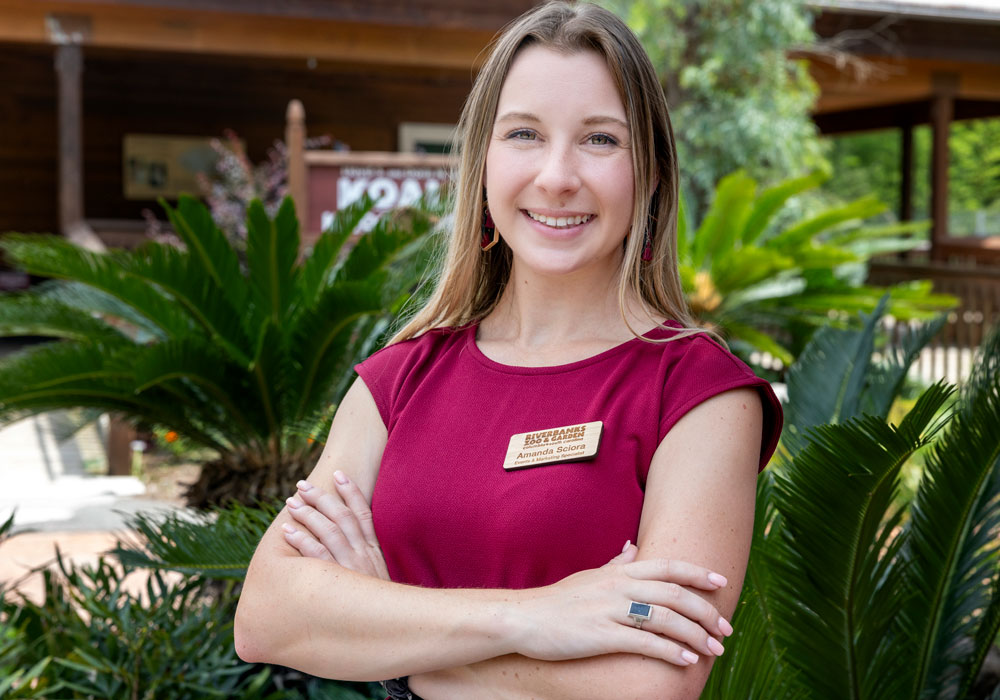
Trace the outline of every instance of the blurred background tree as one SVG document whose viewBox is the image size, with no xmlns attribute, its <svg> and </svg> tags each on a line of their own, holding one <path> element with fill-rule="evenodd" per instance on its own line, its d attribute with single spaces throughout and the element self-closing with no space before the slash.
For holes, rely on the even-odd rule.
<svg viewBox="0 0 1000 700">
<path fill-rule="evenodd" d="M 716 184 L 727 174 L 741 168 L 757 182 L 770 183 L 810 170 L 827 168 L 822 145 L 809 111 L 817 92 L 805 61 L 789 58 L 788 50 L 815 43 L 811 13 L 803 0 L 601 0 L 601 4 L 622 16 L 644 44 L 661 79 L 669 105 L 679 153 L 682 183 L 691 215 L 699 220 L 707 209 Z"/>
</svg>

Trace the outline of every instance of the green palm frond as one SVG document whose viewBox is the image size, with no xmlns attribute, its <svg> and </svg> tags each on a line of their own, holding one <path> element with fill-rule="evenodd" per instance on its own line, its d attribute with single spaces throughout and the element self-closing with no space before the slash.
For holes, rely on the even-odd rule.
<svg viewBox="0 0 1000 700">
<path fill-rule="evenodd" d="M 995 581 L 1000 558 L 1000 416 L 1000 333 L 995 330 L 983 345 L 981 360 L 962 396 L 946 432 L 932 450 L 910 510 L 910 519 L 902 533 L 907 585 L 916 593 L 913 602 L 898 619 L 905 639 L 912 640 L 912 648 L 906 651 L 912 659 L 912 699 L 928 688 L 937 697 L 956 697 L 959 689 L 978 668 L 970 665 L 970 659 L 981 662 L 986 651 L 968 649 L 966 639 L 989 644 L 993 640 L 978 637 L 984 618 L 995 622 L 997 599 L 991 597 L 994 587 L 983 583 Z"/>
<path fill-rule="evenodd" d="M 711 266 L 712 260 L 717 251 L 725 251 L 731 249 L 739 236 L 750 214 L 757 183 L 743 171 L 736 171 L 721 180 L 716 190 L 715 196 L 701 224 L 694 235 L 692 251 L 690 263 L 699 268 Z"/>
<path fill-rule="evenodd" d="M 273 220 L 268 217 L 262 204 L 255 199 L 250 205 L 248 212 L 247 259 L 249 270 L 249 282 L 256 312 L 254 326 L 258 326 L 263 319 L 268 319 L 275 324 L 282 322 L 292 301 L 298 270 L 296 260 L 299 250 L 299 226 L 291 200 L 286 197 Z"/>
<path fill-rule="evenodd" d="M 35 294 L 27 294 L 5 295 L 0 302 L 0 336 L 27 336 L 31 335 L 87 342 L 114 342 L 123 338 L 122 332 L 92 316 L 80 314 L 76 309 L 67 306 L 55 300 L 42 298 Z"/>
<path fill-rule="evenodd" d="M 247 302 L 248 291 L 243 279 L 237 254 L 225 235 L 214 222 L 208 209 L 192 196 L 182 194 L 178 199 L 177 208 L 172 208 L 162 197 L 159 201 L 165 210 L 174 230 L 186 246 L 194 268 L 201 271 L 203 277 L 236 309 L 242 309 Z"/>
<path fill-rule="evenodd" d="M 362 280 L 390 268 L 394 263 L 416 251 L 414 244 L 417 244 L 430 227 L 426 217 L 413 212 L 407 226 L 395 226 L 392 219 L 387 216 L 381 217 L 371 231 L 359 239 L 337 271 L 336 280 L 348 282 Z"/>
<path fill-rule="evenodd" d="M 165 339 L 167 335 L 164 331 L 123 301 L 108 293 L 79 282 L 56 280 L 50 280 L 39 285 L 35 293 L 39 299 L 52 301 L 87 315 L 95 315 L 105 318 L 126 330 L 135 342 L 142 343 Z"/>
<path fill-rule="evenodd" d="M 768 239 L 768 244 L 783 252 L 793 251 L 809 241 L 815 236 L 834 227 L 848 222 L 860 220 L 874 216 L 884 211 L 887 207 L 874 196 L 869 195 L 853 201 L 843 206 L 824 211 L 819 214 L 793 225 Z"/>
<path fill-rule="evenodd" d="M 326 290 L 313 310 L 302 316 L 293 332 L 293 350 L 296 354 L 296 374 L 293 382 L 302 389 L 298 403 L 291 416 L 299 420 L 323 407 L 330 400 L 327 390 L 337 370 L 343 370 L 342 362 L 353 339 L 353 324 L 367 316 L 378 313 L 383 305 L 381 280 L 371 277 L 364 282 L 341 283 Z"/>
<path fill-rule="evenodd" d="M 883 600 L 883 609 L 873 610 L 870 596 L 860 596 L 863 581 L 872 581 L 882 551 L 872 546 L 895 493 L 899 468 L 913 452 L 929 443 L 935 433 L 933 419 L 951 391 L 948 387 L 937 385 L 927 390 L 897 429 L 887 425 L 878 417 L 856 418 L 838 425 L 824 425 L 811 429 L 808 444 L 795 455 L 790 465 L 776 475 L 775 496 L 782 519 L 781 537 L 772 542 L 772 555 L 781 560 L 797 562 L 773 579 L 770 593 L 779 636 L 785 648 L 796 650 L 788 658 L 819 697 L 862 699 L 870 659 L 859 653 L 858 639 L 883 633 L 884 627 L 869 627 L 876 619 L 881 625 L 895 617 L 901 605 L 898 597 Z"/>
<path fill-rule="evenodd" d="M 789 562 L 767 556 L 769 539 L 778 537 L 782 526 L 780 514 L 775 507 L 774 488 L 777 465 L 773 465 L 759 475 L 757 487 L 752 552 L 747 568 L 740 600 L 733 617 L 734 635 L 726 641 L 727 650 L 724 656 L 717 658 L 702 697 L 706 700 L 727 700 L 731 698 L 790 699 L 809 698 L 809 693 L 795 668 L 789 665 L 786 651 L 778 642 L 777 621 L 771 606 L 770 592 L 775 578 L 782 576 Z"/>
<path fill-rule="evenodd" d="M 886 303 L 884 298 L 859 330 L 845 330 L 826 327 L 818 330 L 800 357 L 800 361 L 789 369 L 787 382 L 789 399 L 785 412 L 783 443 L 793 454 L 802 446 L 806 432 L 812 427 L 844 421 L 861 414 L 863 392 L 869 377 L 870 362 L 874 349 L 877 324 L 883 313 Z"/>
<path fill-rule="evenodd" d="M 866 388 L 861 398 L 859 411 L 870 415 L 887 416 L 893 401 L 900 393 L 910 368 L 919 355 L 921 351 L 942 328 L 948 318 L 943 314 L 932 322 L 915 327 L 905 326 L 897 345 L 890 350 L 882 351 L 883 358 L 881 362 L 871 364 L 866 382 Z"/>
<path fill-rule="evenodd" d="M 134 364 L 134 392 L 141 397 L 155 389 L 168 395 L 182 408 L 186 416 L 204 426 L 211 426 L 211 431 L 225 436 L 230 445 L 252 444 L 260 446 L 268 432 L 256 402 L 244 400 L 253 394 L 244 369 L 236 366 L 214 346 L 194 337 L 159 343 L 145 349 Z"/>
<path fill-rule="evenodd" d="M 373 200 L 366 195 L 338 212 L 331 227 L 322 234 L 315 244 L 311 254 L 303 264 L 299 285 L 301 305 L 307 307 L 315 303 L 320 292 L 334 279 L 344 243 L 357 228 L 364 217 L 374 206 Z"/>
<path fill-rule="evenodd" d="M 280 503 L 262 504 L 252 507 L 234 503 L 225 508 L 216 508 L 208 513 L 193 511 L 174 512 L 165 517 L 139 513 L 128 518 L 128 526 L 137 536 L 118 543 L 112 553 L 127 567 L 140 567 L 158 570 L 172 570 L 191 575 L 199 575 L 214 579 L 242 580 L 257 545 L 281 507 Z"/>
<path fill-rule="evenodd" d="M 132 278 L 140 280 L 150 287 L 162 289 L 172 301 L 176 302 L 176 307 L 190 317 L 192 326 L 211 336 L 237 361 L 245 365 L 249 364 L 249 343 L 241 322 L 242 315 L 210 281 L 204 277 L 189 253 L 165 244 L 150 242 L 135 251 L 114 254 L 113 259 Z M 245 281 L 240 277 L 235 283 L 245 288 Z M 176 338 L 182 334 L 172 334 Z"/>
<path fill-rule="evenodd" d="M 749 216 L 742 233 L 742 240 L 745 247 L 754 243 L 763 235 L 774 216 L 788 201 L 792 197 L 821 184 L 827 180 L 829 176 L 820 171 L 816 171 L 807 175 L 787 180 L 765 190 L 757 199 Z"/>
<path fill-rule="evenodd" d="M 89 252 L 59 237 L 49 236 L 7 234 L 0 243 L 0 247 L 11 260 L 30 273 L 50 278 L 80 282 L 106 293 L 132 308 L 167 335 L 182 335 L 191 328 L 191 323 L 170 297 L 140 279 L 133 278 L 110 256 Z"/>
</svg>

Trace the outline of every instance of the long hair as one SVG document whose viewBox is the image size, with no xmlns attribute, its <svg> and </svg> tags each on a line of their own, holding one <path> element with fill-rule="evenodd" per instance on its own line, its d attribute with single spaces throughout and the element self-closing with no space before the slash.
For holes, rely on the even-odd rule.
<svg viewBox="0 0 1000 700">
<path fill-rule="evenodd" d="M 693 326 L 678 274 L 676 232 L 678 204 L 678 168 L 674 139 L 664 94 L 648 56 L 631 30 L 614 14 L 595 5 L 553 1 L 532 9 L 508 25 L 491 43 L 488 56 L 465 103 L 456 133 L 455 149 L 460 155 L 456 175 L 452 179 L 452 229 L 442 265 L 428 302 L 406 322 L 390 342 L 407 340 L 435 327 L 460 327 L 481 320 L 496 306 L 511 272 L 511 251 L 504 242 L 485 252 L 480 247 L 485 161 L 501 89 L 514 58 L 525 46 L 538 45 L 564 53 L 595 51 L 603 57 L 614 80 L 627 115 L 631 134 L 634 187 L 631 228 L 625 244 L 619 277 L 618 301 L 627 326 L 625 308 L 628 297 L 641 299 L 651 316 L 658 314 L 681 323 L 685 330 L 670 339 L 702 331 Z M 652 238 L 652 259 L 648 262 L 641 259 L 646 229 Z"/>
</svg>

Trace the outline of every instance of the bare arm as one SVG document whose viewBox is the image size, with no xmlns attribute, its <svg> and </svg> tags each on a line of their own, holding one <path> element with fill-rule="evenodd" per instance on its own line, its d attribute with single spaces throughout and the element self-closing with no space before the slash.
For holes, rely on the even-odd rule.
<svg viewBox="0 0 1000 700">
<path fill-rule="evenodd" d="M 759 396 L 752 388 L 727 392 L 703 403 L 682 418 L 659 445 L 650 467 L 638 540 L 640 559 L 663 557 L 697 563 L 727 576 L 729 585 L 714 592 L 698 591 L 728 619 L 732 616 L 742 588 L 752 531 L 762 414 Z M 542 662 L 513 654 L 462 667 L 443 670 L 411 678 L 411 689 L 428 700 L 457 697 L 512 700 L 544 700 L 600 698 L 656 698 L 660 700 L 694 699 L 700 695 L 715 659 L 711 654 L 699 653 L 701 659 L 694 665 L 682 667 L 634 654 L 620 654 L 568 661 Z"/>
<path fill-rule="evenodd" d="M 278 663 L 320 676 L 350 680 L 371 680 L 461 666 L 513 653 L 548 660 L 581 658 L 623 651 L 682 663 L 680 646 L 661 635 L 655 620 L 642 630 L 633 628 L 625 614 L 629 600 L 640 600 L 705 618 L 700 624 L 715 625 L 719 613 L 690 594 L 677 595 L 677 587 L 667 579 L 714 590 L 706 569 L 681 562 L 657 560 L 610 565 L 578 573 L 551 586 L 523 591 L 485 590 L 434 590 L 396 584 L 352 571 L 335 562 L 303 557 L 285 541 L 280 526 L 294 522 L 286 507 L 267 531 L 250 564 L 236 617 L 235 634 L 238 654 L 245 660 Z M 348 473 L 369 499 L 386 439 L 385 430 L 368 390 L 360 380 L 350 390 L 337 414 L 325 452 L 309 480 L 321 489 L 336 490 L 333 473 L 339 468 Z"/>
</svg>

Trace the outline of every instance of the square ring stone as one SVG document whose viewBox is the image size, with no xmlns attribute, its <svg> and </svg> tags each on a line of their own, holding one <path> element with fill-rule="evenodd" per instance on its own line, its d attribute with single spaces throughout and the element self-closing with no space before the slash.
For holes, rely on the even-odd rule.
<svg viewBox="0 0 1000 700">
<path fill-rule="evenodd" d="M 638 619 L 647 620 L 651 618 L 651 605 L 634 602 L 631 602 L 628 613 L 629 616 Z"/>
</svg>

